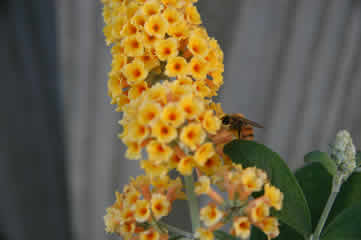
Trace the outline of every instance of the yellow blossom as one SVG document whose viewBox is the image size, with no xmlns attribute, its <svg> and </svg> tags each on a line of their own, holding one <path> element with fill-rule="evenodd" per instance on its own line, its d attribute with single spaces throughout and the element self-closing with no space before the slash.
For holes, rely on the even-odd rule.
<svg viewBox="0 0 361 240">
<path fill-rule="evenodd" d="M 131 36 L 137 34 L 138 30 L 138 28 L 134 25 L 129 22 L 125 24 L 121 32 L 122 37 L 126 37 Z"/>
<path fill-rule="evenodd" d="M 145 125 L 139 123 L 135 121 L 128 124 L 128 133 L 125 139 L 132 141 L 139 142 L 139 143 L 146 139 L 150 133 L 150 132 L 149 128 Z"/>
<path fill-rule="evenodd" d="M 159 83 L 155 85 L 147 92 L 147 98 L 149 98 L 149 100 L 155 101 L 161 104 L 165 104 L 166 102 L 167 94 L 167 90 L 165 86 Z"/>
<path fill-rule="evenodd" d="M 150 159 L 153 161 L 158 162 L 163 162 L 169 160 L 169 159 L 171 156 L 173 151 L 172 150 L 170 147 L 157 141 L 153 140 L 146 147 L 149 158 Z"/>
<path fill-rule="evenodd" d="M 195 150 L 197 147 L 198 146 L 202 144 L 206 137 L 206 135 L 204 131 L 199 123 L 190 123 L 182 129 L 180 136 L 182 143 L 189 147 L 191 150 Z"/>
<path fill-rule="evenodd" d="M 144 102 L 141 106 L 139 110 L 139 112 L 137 116 L 138 121 L 143 124 L 149 124 L 156 120 L 158 117 L 161 111 L 161 107 L 158 103 L 152 102 Z"/>
<path fill-rule="evenodd" d="M 143 13 L 148 17 L 160 13 L 158 12 L 162 9 L 162 5 L 158 2 L 160 1 L 154 0 L 149 0 L 144 4 L 143 9 Z"/>
<path fill-rule="evenodd" d="M 279 224 L 277 219 L 273 217 L 267 217 L 262 220 L 262 221 L 257 224 L 266 235 L 270 237 L 268 238 L 275 238 L 280 234 L 278 226 Z"/>
<path fill-rule="evenodd" d="M 233 223 L 233 228 L 235 231 L 236 236 L 241 238 L 243 239 L 247 239 L 250 235 L 251 228 L 251 224 L 248 218 L 244 216 L 240 216 L 242 217 L 238 217 Z"/>
<path fill-rule="evenodd" d="M 189 66 L 189 73 L 197 80 L 203 80 L 206 78 L 208 71 L 208 67 L 207 63 L 204 59 L 197 56 L 196 56 L 192 58 L 188 66 Z"/>
<path fill-rule="evenodd" d="M 156 56 L 151 53 L 148 53 L 142 56 L 138 57 L 139 60 L 143 62 L 146 69 L 150 71 L 151 70 L 154 68 L 159 66 L 160 64 L 160 63 Z"/>
<path fill-rule="evenodd" d="M 181 17 L 179 11 L 174 8 L 170 7 L 169 7 L 163 12 L 163 16 L 167 21 L 169 25 L 171 25 L 178 22 L 179 21 Z M 172 27 L 173 26 L 169 27 L 172 28 Z"/>
<path fill-rule="evenodd" d="M 173 38 L 169 38 L 165 39 L 159 40 L 155 43 L 155 48 L 156 54 L 159 59 L 163 61 L 176 57 L 178 54 L 178 43 L 177 39 Z"/>
<path fill-rule="evenodd" d="M 188 44 L 188 48 L 192 53 L 194 56 L 206 57 L 208 53 L 208 45 L 206 39 L 205 39 L 201 36 L 198 34 L 193 34 L 189 39 Z"/>
<path fill-rule="evenodd" d="M 198 178 L 198 182 L 196 182 L 195 187 L 195 193 L 199 195 L 203 194 L 207 194 L 209 192 L 210 188 L 210 178 L 206 176 L 202 176 Z"/>
<path fill-rule="evenodd" d="M 111 233 L 116 232 L 117 228 L 119 225 L 121 221 L 121 213 L 119 209 L 112 208 L 108 208 L 107 210 L 107 214 L 104 216 L 104 220 L 106 227 L 105 231 L 109 233 Z"/>
<path fill-rule="evenodd" d="M 213 205 L 210 204 L 205 207 L 201 209 L 200 214 L 200 218 L 203 223 L 208 227 L 214 226 L 216 224 L 222 219 L 223 215 L 224 215 L 222 211 L 220 210 L 214 205 Z"/>
<path fill-rule="evenodd" d="M 277 210 L 281 210 L 282 209 L 282 205 L 283 199 L 284 198 L 283 194 L 280 190 L 273 186 L 272 186 L 268 183 L 266 183 L 264 188 L 266 201 L 273 207 Z"/>
<path fill-rule="evenodd" d="M 166 66 L 165 74 L 172 77 L 186 75 L 188 70 L 187 68 L 187 64 L 186 60 L 182 57 L 176 57 L 169 59 L 169 60 Z"/>
<path fill-rule="evenodd" d="M 129 193 L 128 193 L 125 198 L 125 206 L 129 208 L 132 208 L 135 204 L 137 201 L 138 200 L 139 200 L 141 195 L 140 194 L 138 191 L 133 191 Z"/>
<path fill-rule="evenodd" d="M 144 53 L 144 49 L 143 44 L 141 40 L 142 39 L 139 34 L 137 34 L 125 38 L 122 42 L 122 47 L 124 48 L 124 52 L 126 55 L 134 57 L 135 56 L 142 56 Z"/>
<path fill-rule="evenodd" d="M 177 76 L 177 81 L 179 85 L 187 85 L 191 86 L 193 82 L 193 81 L 190 77 L 184 76 L 179 76 L 178 78 Z"/>
<path fill-rule="evenodd" d="M 212 143 L 210 142 L 208 142 L 199 147 L 195 153 L 194 158 L 196 163 L 200 166 L 204 166 L 204 165 L 208 159 L 212 157 L 215 153 L 215 151 Z"/>
<path fill-rule="evenodd" d="M 129 208 L 123 208 L 121 214 L 122 222 L 129 222 L 134 220 L 134 209 L 132 209 L 128 207 Z"/>
<path fill-rule="evenodd" d="M 142 223 L 147 221 L 151 215 L 149 206 L 149 202 L 145 200 L 138 200 L 136 201 L 135 210 L 135 217 L 136 221 Z"/>
<path fill-rule="evenodd" d="M 126 65 L 125 66 L 123 72 L 129 84 L 134 84 L 144 80 L 147 77 L 148 73 L 144 66 L 144 63 L 138 60 L 134 60 L 134 61 Z"/>
<path fill-rule="evenodd" d="M 179 107 L 175 104 L 171 103 L 166 106 L 165 106 L 161 115 L 161 118 L 163 122 L 175 127 L 179 127 L 183 123 L 185 119 L 185 115 L 183 111 L 179 111 Z"/>
<path fill-rule="evenodd" d="M 180 40 L 183 39 L 187 38 L 189 35 L 189 28 L 187 24 L 183 21 L 179 21 L 179 22 L 173 24 L 168 30 L 169 35 L 176 38 Z"/>
<path fill-rule="evenodd" d="M 216 134 L 219 129 L 220 129 L 221 125 L 221 120 L 217 117 L 214 115 L 212 110 L 205 112 L 204 118 L 202 122 L 202 125 L 205 130 L 211 134 Z"/>
<path fill-rule="evenodd" d="M 192 5 L 188 5 L 185 10 L 185 13 L 187 21 L 192 24 L 196 24 L 197 25 L 202 23 L 200 15 L 196 7 Z"/>
<path fill-rule="evenodd" d="M 124 140 L 125 145 L 126 143 L 127 149 L 125 154 L 126 158 L 131 159 L 140 159 L 141 157 L 141 148 L 140 144 L 136 141 L 132 141 Z"/>
<path fill-rule="evenodd" d="M 257 174 L 258 173 L 256 168 L 252 167 L 254 168 L 247 168 L 242 171 L 240 180 L 244 191 L 247 192 L 251 192 L 260 191 L 262 188 L 265 179 Z"/>
<path fill-rule="evenodd" d="M 148 89 L 147 84 L 145 82 L 142 82 L 138 83 L 132 86 L 129 90 L 128 94 L 129 98 L 133 100 L 134 99 L 135 99 L 141 95 L 142 93 Z"/>
<path fill-rule="evenodd" d="M 157 194 L 152 194 L 151 205 L 152 213 L 156 219 L 159 219 L 163 217 L 168 215 L 170 208 L 170 203 L 164 195 L 155 193 Z"/>
<path fill-rule="evenodd" d="M 154 15 L 150 17 L 149 17 L 145 25 L 145 31 L 150 35 L 151 35 L 155 36 L 159 38 L 163 38 L 168 29 L 168 23 L 164 18 L 162 15 Z"/>
<path fill-rule="evenodd" d="M 210 231 L 204 228 L 199 228 L 196 230 L 196 234 L 195 232 L 194 237 L 200 240 L 214 240 L 214 236 L 213 232 Z"/>
<path fill-rule="evenodd" d="M 186 118 L 189 119 L 196 119 L 199 114 L 204 110 L 204 106 L 202 102 L 197 99 L 193 96 L 189 94 L 181 99 L 179 104 L 181 109 L 183 110 L 186 115 Z"/>
<path fill-rule="evenodd" d="M 175 139 L 177 136 L 177 130 L 173 127 L 169 126 L 169 125 L 164 123 L 161 121 L 157 121 L 152 127 L 152 136 L 156 137 L 157 140 L 162 143 L 168 143 Z"/>
<path fill-rule="evenodd" d="M 131 23 L 137 27 L 138 29 L 142 29 L 143 28 L 145 24 L 147 19 L 145 15 L 143 14 L 137 14 L 131 19 Z"/>
<path fill-rule="evenodd" d="M 143 33 L 143 41 L 145 48 L 153 50 L 152 49 L 154 48 L 156 41 L 157 43 L 158 37 L 156 37 L 156 36 L 145 33 Z"/>
<path fill-rule="evenodd" d="M 126 236 L 130 236 L 135 232 L 136 226 L 136 225 L 134 221 L 130 222 L 126 222 L 120 226 L 120 233 L 126 238 L 128 237 Z"/>
<path fill-rule="evenodd" d="M 246 211 L 247 211 L 250 219 L 253 223 L 256 223 L 262 221 L 264 218 L 269 216 L 270 212 L 270 207 L 261 199 L 257 199 L 252 202 Z"/>
<path fill-rule="evenodd" d="M 140 240 L 158 240 L 160 239 L 160 235 L 157 231 L 153 230 L 147 230 L 149 231 L 141 232 L 140 235 Z"/>
<path fill-rule="evenodd" d="M 194 165 L 194 161 L 192 157 L 191 156 L 187 156 L 187 157 L 182 158 L 179 163 L 177 167 L 177 169 L 182 175 L 186 175 L 188 176 L 192 174 Z"/>
<path fill-rule="evenodd" d="M 141 161 L 141 168 L 144 169 L 144 170 L 148 176 L 159 176 L 163 175 L 167 173 L 167 169 L 164 165 L 160 164 L 157 164 L 149 160 L 143 160 L 145 161 Z"/>
<path fill-rule="evenodd" d="M 214 154 L 213 156 L 207 159 L 202 167 L 200 168 L 203 173 L 208 175 L 208 176 L 212 175 L 217 172 L 217 171 L 221 165 L 221 160 L 218 154 Z"/>
</svg>

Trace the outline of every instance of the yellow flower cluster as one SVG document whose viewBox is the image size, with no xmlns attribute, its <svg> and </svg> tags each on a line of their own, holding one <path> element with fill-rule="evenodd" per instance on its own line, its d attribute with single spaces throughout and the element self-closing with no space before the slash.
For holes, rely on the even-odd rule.
<svg viewBox="0 0 361 240">
<path fill-rule="evenodd" d="M 243 239 L 249 238 L 251 231 L 251 226 L 253 225 L 261 229 L 268 237 L 268 239 L 274 238 L 279 235 L 278 220 L 274 217 L 270 216 L 270 208 L 272 207 L 277 210 L 282 210 L 283 195 L 280 190 L 268 183 L 267 177 L 266 173 L 259 169 L 253 167 L 243 169 L 241 165 L 236 164 L 221 167 L 213 177 L 203 176 L 199 177 L 195 187 L 195 192 L 199 195 L 204 194 L 209 196 L 213 201 L 201 209 L 200 214 L 201 219 L 205 227 L 199 230 L 198 235 L 206 235 L 200 240 L 213 240 L 211 232 L 222 227 L 231 221 L 233 222 L 230 232 L 234 235 Z M 218 194 L 211 186 L 212 183 L 216 184 L 220 189 L 227 192 L 230 201 L 224 201 L 223 197 Z M 251 198 L 251 193 L 264 191 L 264 195 L 254 199 Z"/>
<path fill-rule="evenodd" d="M 118 104 L 118 110 L 121 111 L 123 106 L 139 96 L 141 92 L 152 86 L 160 80 L 178 80 L 192 84 L 196 88 L 200 88 L 204 97 L 212 97 L 223 83 L 223 53 L 216 40 L 209 37 L 207 32 L 201 25 L 201 19 L 197 9 L 193 4 L 197 0 L 101 0 L 104 4 L 103 14 L 106 25 L 104 29 L 107 45 L 113 44 L 111 52 L 113 57 L 112 66 L 109 76 L 108 89 L 113 103 Z"/>
<path fill-rule="evenodd" d="M 171 82 L 166 81 L 158 83 L 124 106 L 124 113 L 123 118 L 120 122 L 123 128 L 120 137 L 127 147 L 126 158 L 135 159 L 147 158 L 148 160 L 142 161 L 141 165 L 149 175 L 154 176 L 165 174 L 170 170 L 176 168 L 182 175 L 190 175 L 194 167 L 198 167 L 204 172 L 208 174 L 215 172 L 216 168 L 221 164 L 221 160 L 217 154 L 213 144 L 208 137 L 217 133 L 221 126 L 221 122 L 212 108 L 203 97 L 200 89 L 194 88 L 192 84 L 188 82 L 176 81 Z"/>
<path fill-rule="evenodd" d="M 110 233 L 116 233 L 120 235 L 125 239 L 135 239 L 134 236 L 139 237 L 140 240 L 164 240 L 168 239 L 168 233 L 158 220 L 168 215 L 171 209 L 172 202 L 177 199 L 184 199 L 184 194 L 182 191 L 182 183 L 179 178 L 174 180 L 170 179 L 167 175 L 151 178 L 147 176 L 140 176 L 132 180 L 130 184 L 125 186 L 123 193 L 116 193 L 116 200 L 114 204 L 107 209 L 107 213 L 104 219 L 106 227 L 106 231 Z"/>
</svg>

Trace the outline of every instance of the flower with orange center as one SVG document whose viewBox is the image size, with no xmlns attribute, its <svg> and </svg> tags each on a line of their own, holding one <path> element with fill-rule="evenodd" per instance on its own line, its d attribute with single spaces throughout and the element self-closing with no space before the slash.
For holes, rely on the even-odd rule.
<svg viewBox="0 0 361 240">
<path fill-rule="evenodd" d="M 122 47 L 124 48 L 124 52 L 127 56 L 131 56 L 133 57 L 138 56 L 142 56 L 144 53 L 144 49 L 142 41 L 141 43 L 141 38 L 139 34 L 137 34 L 125 38 L 122 42 Z"/>
<path fill-rule="evenodd" d="M 136 141 L 134 141 L 124 140 L 124 142 L 127 147 L 126 153 L 125 154 L 126 158 L 136 160 L 141 158 L 141 145 Z"/>
<path fill-rule="evenodd" d="M 166 33 L 168 29 L 168 23 L 164 18 L 162 15 L 154 15 L 150 17 L 149 17 L 145 25 L 145 31 L 150 35 L 155 36 L 159 38 L 163 38 Z"/>
<path fill-rule="evenodd" d="M 250 219 L 253 223 L 257 223 L 261 221 L 266 217 L 268 217 L 270 213 L 270 209 L 269 205 L 266 204 L 263 199 L 257 199 L 255 200 L 254 200 L 250 203 L 249 204 L 246 210 L 247 213 Z"/>
<path fill-rule="evenodd" d="M 187 85 L 191 86 L 193 84 L 193 80 L 189 77 L 185 76 L 178 76 L 177 79 L 178 84 L 181 85 Z"/>
<path fill-rule="evenodd" d="M 139 111 L 137 116 L 137 120 L 142 124 L 150 124 L 156 120 L 161 112 L 161 107 L 158 103 L 152 102 L 147 102 L 149 101 L 145 102 L 140 106 Z"/>
<path fill-rule="evenodd" d="M 147 93 L 147 98 L 152 101 L 155 101 L 163 105 L 166 103 L 167 97 L 167 89 L 163 84 L 159 83 L 157 83 L 157 84 L 151 87 Z"/>
<path fill-rule="evenodd" d="M 169 101 L 174 101 L 178 102 L 181 98 L 187 95 L 193 94 L 193 90 L 191 86 L 187 85 L 181 85 L 176 81 L 174 81 L 170 86 L 171 91 L 171 95 L 168 96 L 170 97 Z"/>
<path fill-rule="evenodd" d="M 112 64 L 112 72 L 117 72 L 121 71 L 121 70 L 126 63 L 127 59 L 127 57 L 122 53 L 120 54 L 113 55 Z"/>
<path fill-rule="evenodd" d="M 121 225 L 119 230 L 122 235 L 124 235 L 124 236 L 126 239 L 130 237 L 135 231 L 136 227 L 136 225 L 134 221 L 130 222 L 125 222 L 125 223 Z"/>
<path fill-rule="evenodd" d="M 280 234 L 278 226 L 279 224 L 277 219 L 273 217 L 266 217 L 260 222 L 256 225 L 270 238 L 275 238 Z"/>
<path fill-rule="evenodd" d="M 192 53 L 194 56 L 206 57 L 208 53 L 208 45 L 207 41 L 203 37 L 198 34 L 193 34 L 189 39 L 188 44 L 188 48 Z"/>
<path fill-rule="evenodd" d="M 202 128 L 201 124 L 197 123 L 191 123 L 183 127 L 183 128 L 181 132 L 180 137 L 181 142 L 191 149 L 191 150 L 195 150 L 197 147 L 198 146 L 202 144 L 206 137 L 206 135 L 203 129 Z"/>
<path fill-rule="evenodd" d="M 173 152 L 171 148 L 168 146 L 157 141 L 153 140 L 146 147 L 149 158 L 150 159 L 155 162 L 157 163 L 167 161 L 171 156 Z"/>
<path fill-rule="evenodd" d="M 243 239 L 247 239 L 250 235 L 251 228 L 251 224 L 249 220 L 246 216 L 240 216 L 242 217 L 238 217 L 233 223 L 233 228 L 237 237 L 239 237 Z"/>
<path fill-rule="evenodd" d="M 201 97 L 208 97 L 212 95 L 216 95 L 214 91 L 213 93 L 209 87 L 208 87 L 206 82 L 203 80 L 198 80 L 193 83 L 193 87 L 195 90 L 197 95 Z"/>
<path fill-rule="evenodd" d="M 208 227 L 214 226 L 216 224 L 222 219 L 223 215 L 224 215 L 222 211 L 218 209 L 215 205 L 211 204 L 208 205 L 200 210 L 200 218 L 203 223 Z"/>
<path fill-rule="evenodd" d="M 195 153 L 194 158 L 196 163 L 200 166 L 204 166 L 204 165 L 208 159 L 212 157 L 215 153 L 215 151 L 212 143 L 210 142 L 208 142 L 199 147 Z"/>
<path fill-rule="evenodd" d="M 206 176 L 201 176 L 198 178 L 198 182 L 195 183 L 195 187 L 194 192 L 199 195 L 203 194 L 207 194 L 209 191 L 211 187 L 210 184 L 210 178 Z"/>
<path fill-rule="evenodd" d="M 213 232 L 210 231 L 204 228 L 199 228 L 196 230 L 196 234 L 195 232 L 194 237 L 200 240 L 214 240 L 214 236 Z"/>
<path fill-rule="evenodd" d="M 148 74 L 148 72 L 145 68 L 144 63 L 138 60 L 134 60 L 134 61 L 124 66 L 123 72 L 129 84 L 133 84 L 138 83 L 146 78 Z"/>
<path fill-rule="evenodd" d="M 184 112 L 179 110 L 179 108 L 176 104 L 172 103 L 165 105 L 161 114 L 161 120 L 165 123 L 171 125 L 169 126 L 178 127 L 184 123 L 185 117 L 185 116 Z"/>
<path fill-rule="evenodd" d="M 160 64 L 160 63 L 156 56 L 151 53 L 146 53 L 145 55 L 138 57 L 139 60 L 143 62 L 146 69 L 150 71 L 151 70 L 154 68 L 159 66 Z"/>
<path fill-rule="evenodd" d="M 268 183 L 266 183 L 264 188 L 265 194 L 264 193 L 267 202 L 270 206 L 274 207 L 276 210 L 280 210 L 282 209 L 282 205 L 283 199 L 284 198 L 283 194 L 280 190 L 273 186 L 272 186 Z"/>
<path fill-rule="evenodd" d="M 158 12 L 162 9 L 162 5 L 158 2 L 160 1 L 154 0 L 149 0 L 144 4 L 143 9 L 143 13 L 148 17 L 160 13 Z"/>
<path fill-rule="evenodd" d="M 169 161 L 169 163 L 168 163 L 171 169 L 177 168 L 181 160 L 181 159 L 177 154 L 173 153 Z"/>
<path fill-rule="evenodd" d="M 126 24 L 125 24 L 121 32 L 121 35 L 124 37 L 126 37 L 134 35 L 138 32 L 138 28 L 134 25 L 129 22 Z"/>
<path fill-rule="evenodd" d="M 127 208 L 123 208 L 121 214 L 122 222 L 127 222 L 134 221 L 134 209 L 132 209 L 128 207 Z"/>
<path fill-rule="evenodd" d="M 169 214 L 170 207 L 170 203 L 167 199 L 166 196 L 161 194 L 155 193 L 156 194 L 152 194 L 151 205 L 152 213 L 157 220 Z"/>
<path fill-rule="evenodd" d="M 218 170 L 221 165 L 221 159 L 218 154 L 214 154 L 214 155 L 206 160 L 204 164 L 200 169 L 202 173 L 207 174 L 209 176 L 213 175 Z"/>
<path fill-rule="evenodd" d="M 155 44 L 155 49 L 157 57 L 161 60 L 164 61 L 168 60 L 168 59 L 176 57 L 178 54 L 178 42 L 176 38 L 166 38 L 168 39 L 164 39 L 158 40 Z"/>
<path fill-rule="evenodd" d="M 188 5 L 185 10 L 185 16 L 188 22 L 192 24 L 198 25 L 202 23 L 200 15 L 196 7 L 192 5 Z"/>
<path fill-rule="evenodd" d="M 146 20 L 147 20 L 145 15 L 143 14 L 136 14 L 136 16 L 135 14 L 131 20 L 132 25 L 133 24 L 140 29 L 142 29 L 144 26 L 146 22 Z"/>
<path fill-rule="evenodd" d="M 156 137 L 157 140 L 162 143 L 168 143 L 174 140 L 177 136 L 177 132 L 176 128 L 172 127 L 167 124 L 166 124 L 161 121 L 157 121 L 152 127 L 152 136 Z"/>
<path fill-rule="evenodd" d="M 126 137 L 125 135 L 125 140 L 135 141 L 140 143 L 144 140 L 149 136 L 150 132 L 149 128 L 145 125 L 135 121 L 132 122 L 128 124 L 128 133 Z"/>
<path fill-rule="evenodd" d="M 127 95 L 123 94 L 121 95 L 120 95 L 116 97 L 112 100 L 112 104 L 117 104 L 116 112 L 117 111 L 122 111 L 124 106 L 130 102 L 130 101 Z"/>
<path fill-rule="evenodd" d="M 212 110 L 208 110 L 204 115 L 204 117 L 202 123 L 203 128 L 209 133 L 212 134 L 216 134 L 217 132 L 221 127 L 221 120 L 217 117 L 214 115 Z"/>
<path fill-rule="evenodd" d="M 166 174 L 168 170 L 165 165 L 155 163 L 155 162 L 148 160 L 143 160 L 145 161 L 141 161 L 141 168 L 144 169 L 144 170 L 148 176 L 160 176 Z"/>
<path fill-rule="evenodd" d="M 179 163 L 177 167 L 177 170 L 183 175 L 184 175 L 188 176 L 192 174 L 194 165 L 194 161 L 192 157 L 191 156 L 187 156 L 187 157 L 182 158 Z"/>
<path fill-rule="evenodd" d="M 141 195 L 140 194 L 138 191 L 133 191 L 129 193 L 128 193 L 125 198 L 125 206 L 129 208 L 133 207 L 137 201 L 138 200 L 139 200 Z"/>
<path fill-rule="evenodd" d="M 149 202 L 145 200 L 137 200 L 135 206 L 135 217 L 136 221 L 141 223 L 145 222 L 149 219 L 151 215 L 149 206 Z"/>
<path fill-rule="evenodd" d="M 125 9 L 125 13 L 128 19 L 132 18 L 138 10 L 140 7 L 140 5 L 135 1 L 131 2 L 128 2 L 128 3 Z"/>
<path fill-rule="evenodd" d="M 165 74 L 172 77 L 186 75 L 187 73 L 187 64 L 186 60 L 182 57 L 178 57 L 180 56 L 169 59 L 169 60 L 166 66 Z"/>
<path fill-rule="evenodd" d="M 189 73 L 197 80 L 203 80 L 206 78 L 208 71 L 208 67 L 207 63 L 204 59 L 197 56 L 196 56 L 192 58 L 188 66 L 189 66 Z"/>
<path fill-rule="evenodd" d="M 116 231 L 119 225 L 122 220 L 121 217 L 121 213 L 119 209 L 111 208 L 107 208 L 107 213 L 104 217 L 104 221 L 106 226 L 105 231 L 109 233 L 112 233 Z"/>
<path fill-rule="evenodd" d="M 159 240 L 160 238 L 160 234 L 156 231 L 152 229 L 141 233 L 140 234 L 140 238 L 138 239 L 143 240 Z"/>
<path fill-rule="evenodd" d="M 112 97 L 116 97 L 122 94 L 123 92 L 123 79 L 115 74 L 111 76 L 108 81 L 108 88 L 111 93 Z"/>
<path fill-rule="evenodd" d="M 244 192 L 252 193 L 253 192 L 260 191 L 262 188 L 265 179 L 257 174 L 258 173 L 256 168 L 254 167 L 250 168 L 247 168 L 242 171 L 240 178 L 241 184 Z"/>
<path fill-rule="evenodd" d="M 156 37 L 156 36 L 145 33 L 143 33 L 143 42 L 146 49 L 148 49 L 152 50 L 154 48 L 156 41 L 157 43 L 158 37 Z"/>
<path fill-rule="evenodd" d="M 203 111 L 204 107 L 203 103 L 191 95 L 187 95 L 181 99 L 179 104 L 181 109 L 183 110 L 185 114 L 187 119 L 196 119 L 199 114 Z"/>
<path fill-rule="evenodd" d="M 176 38 L 180 40 L 185 39 L 189 36 L 189 28 L 185 22 L 184 21 L 180 21 L 176 23 L 172 25 L 173 26 L 168 29 L 168 34 L 171 36 Z"/>
<path fill-rule="evenodd" d="M 140 82 L 140 83 L 133 85 L 130 89 L 128 93 L 129 98 L 133 100 L 134 99 L 135 99 L 141 95 L 144 91 L 148 89 L 147 84 L 144 82 Z"/>
<path fill-rule="evenodd" d="M 163 11 L 163 16 L 167 21 L 170 26 L 170 29 L 172 24 L 173 26 L 173 24 L 178 22 L 181 18 L 180 13 L 174 8 L 170 7 Z"/>
</svg>

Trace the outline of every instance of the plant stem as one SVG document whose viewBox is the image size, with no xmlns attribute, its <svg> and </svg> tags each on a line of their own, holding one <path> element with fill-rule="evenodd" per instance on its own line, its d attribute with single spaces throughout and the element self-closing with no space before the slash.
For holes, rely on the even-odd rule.
<svg viewBox="0 0 361 240">
<path fill-rule="evenodd" d="M 323 211 L 319 221 L 317 225 L 314 233 L 311 237 L 311 240 L 319 240 L 321 233 L 331 210 L 335 200 L 340 190 L 340 188 L 342 184 L 343 176 L 335 176 L 333 179 L 332 188 L 331 193 L 328 199 L 325 207 Z"/>
<path fill-rule="evenodd" d="M 163 223 L 159 223 L 163 226 L 166 227 L 169 231 L 180 235 L 186 238 L 187 239 L 194 239 L 193 235 L 191 234 L 193 233 L 190 233 L 178 228 L 167 224 L 162 222 Z"/>
<path fill-rule="evenodd" d="M 190 212 L 192 227 L 193 232 L 194 232 L 199 228 L 200 224 L 199 207 L 199 203 L 196 195 L 194 191 L 194 182 L 192 174 L 191 176 L 186 176 L 184 177 L 185 187 Z"/>
</svg>

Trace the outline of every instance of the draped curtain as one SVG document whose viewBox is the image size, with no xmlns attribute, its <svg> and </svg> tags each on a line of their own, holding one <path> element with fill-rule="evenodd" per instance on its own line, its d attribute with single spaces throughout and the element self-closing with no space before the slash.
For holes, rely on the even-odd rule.
<svg viewBox="0 0 361 240">
<path fill-rule="evenodd" d="M 360 149 L 361 139 L 361 70 L 360 66 L 361 36 L 361 14 L 360 1 L 356 0 L 225 0 L 199 0 L 198 6 L 205 24 L 210 35 L 218 39 L 225 52 L 225 83 L 218 98 L 227 112 L 241 112 L 251 119 L 263 124 L 265 128 L 256 132 L 257 140 L 265 143 L 281 154 L 293 170 L 302 165 L 304 154 L 317 148 L 325 150 L 338 129 L 346 128 L 352 132 L 356 143 Z M 102 31 L 101 3 L 91 0 L 85 1 L 63 0 L 57 2 L 57 20 L 59 41 L 58 48 L 62 72 L 68 166 L 72 205 L 71 212 L 76 239 L 100 240 L 107 238 L 104 229 L 102 217 L 105 213 L 105 207 L 111 204 L 114 199 L 113 192 L 127 183 L 128 177 L 141 173 L 137 162 L 124 159 L 124 147 L 116 136 L 120 129 L 116 122 L 122 117 L 109 103 L 106 86 L 107 76 L 111 61 L 108 48 L 105 46 Z"/>
</svg>

